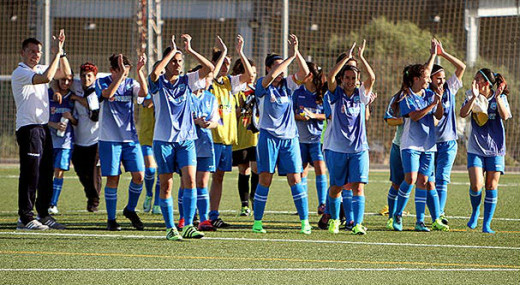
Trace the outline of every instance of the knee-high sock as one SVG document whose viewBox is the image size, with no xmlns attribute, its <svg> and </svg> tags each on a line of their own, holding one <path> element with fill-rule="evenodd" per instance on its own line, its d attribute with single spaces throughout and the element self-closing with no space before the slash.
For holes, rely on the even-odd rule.
<svg viewBox="0 0 520 285">
<path fill-rule="evenodd" d="M 330 195 L 328 195 L 328 199 L 329 211 L 332 219 L 336 220 L 340 218 L 340 211 L 341 197 L 330 197 Z"/>
<path fill-rule="evenodd" d="M 250 175 L 244 175 L 239 173 L 238 180 L 238 189 L 242 207 L 249 206 L 249 183 Z"/>
<path fill-rule="evenodd" d="M 394 216 L 395 215 L 397 215 L 401 216 L 404 210 L 409 199 L 410 194 L 413 188 L 413 185 L 410 185 L 404 181 L 401 184 L 398 192 L 397 205 Z"/>
<path fill-rule="evenodd" d="M 438 195 L 439 203 L 439 210 L 440 214 L 444 214 L 445 212 L 445 208 L 447 197 L 448 184 L 447 181 L 437 181 L 436 184 L 436 191 Z"/>
<path fill-rule="evenodd" d="M 392 218 L 395 213 L 397 202 L 398 190 L 391 186 L 389 190 L 387 198 L 389 214 L 389 217 Z"/>
<path fill-rule="evenodd" d="M 256 173 L 252 172 L 251 175 L 251 185 L 250 196 L 249 194 L 250 199 L 254 199 L 255 192 L 257 188 L 259 181 L 259 175 Z"/>
<path fill-rule="evenodd" d="M 204 221 L 208 220 L 209 204 L 209 196 L 207 188 L 197 188 L 197 208 L 199 212 L 200 220 L 200 222 L 204 222 Z"/>
<path fill-rule="evenodd" d="M 307 220 L 308 218 L 308 196 L 306 187 L 300 182 L 292 186 L 291 187 L 291 191 L 293 198 L 294 203 L 298 212 L 301 221 L 302 220 Z"/>
<path fill-rule="evenodd" d="M 51 203 L 49 203 L 53 206 L 56 206 L 58 202 L 59 197 L 62 189 L 63 183 L 63 178 L 54 178 L 53 183 L 53 193 L 51 199 Z"/>
<path fill-rule="evenodd" d="M 167 229 L 169 228 L 173 228 L 175 227 L 174 222 L 174 218 L 173 201 L 172 197 L 170 197 L 166 199 L 159 198 L 161 210 L 165 223 Z"/>
<path fill-rule="evenodd" d="M 135 211 L 136 206 L 143 188 L 143 184 L 137 184 L 131 181 L 129 186 L 129 190 L 128 203 L 126 207 L 128 211 Z"/>
<path fill-rule="evenodd" d="M 152 205 L 156 206 L 159 206 L 160 204 L 160 182 L 158 174 L 157 176 L 155 188 L 154 204 Z"/>
<path fill-rule="evenodd" d="M 486 195 L 484 201 L 484 214 L 483 227 L 483 231 L 489 233 L 494 233 L 490 226 L 496 207 L 498 192 L 495 188 L 491 190 L 486 190 Z"/>
<path fill-rule="evenodd" d="M 154 182 L 155 178 L 156 168 L 147 167 L 145 170 L 144 182 L 146 190 L 146 196 L 151 197 L 153 196 L 153 190 Z"/>
<path fill-rule="evenodd" d="M 427 204 L 432 220 L 432 222 L 439 218 L 441 213 L 440 208 L 438 192 L 437 190 L 428 190 L 427 193 L 427 201 L 426 199 Z"/>
<path fill-rule="evenodd" d="M 256 221 L 262 220 L 264 213 L 266 205 L 266 203 L 269 191 L 269 188 L 258 184 L 255 194 L 254 199 L 254 220 L 258 220 Z"/>
<path fill-rule="evenodd" d="M 324 214 L 328 214 L 328 215 L 332 214 L 330 212 L 330 202 L 329 195 L 326 196 L 325 207 Z M 328 194 L 330 191 L 330 186 L 327 192 Z"/>
<path fill-rule="evenodd" d="M 178 194 L 178 203 L 179 219 L 184 219 L 184 210 L 183 203 L 184 189 L 179 187 Z"/>
<path fill-rule="evenodd" d="M 354 223 L 355 225 L 364 223 L 363 222 L 365 209 L 365 196 L 353 196 L 352 201 L 352 206 L 354 214 Z"/>
<path fill-rule="evenodd" d="M 315 183 L 316 185 L 318 200 L 319 204 L 325 204 L 325 202 L 327 198 L 327 179 L 326 175 L 318 175 L 317 174 Z"/>
<path fill-rule="evenodd" d="M 471 187 L 469 190 L 470 200 L 472 208 L 472 213 L 469 220 L 467 224 L 471 229 L 473 229 L 477 226 L 480 213 L 480 207 L 482 195 L 482 190 L 480 190 L 476 192 L 471 190 Z"/>
<path fill-rule="evenodd" d="M 197 189 L 191 189 L 185 188 L 183 194 L 183 212 L 186 226 L 194 224 L 193 223 L 193 221 L 197 207 Z"/>
<path fill-rule="evenodd" d="M 347 224 L 354 220 L 354 211 L 352 206 L 353 204 L 353 191 L 351 190 L 343 190 L 342 192 L 343 204 L 343 208 Z"/>
<path fill-rule="evenodd" d="M 105 187 L 105 199 L 107 212 L 108 220 L 115 220 L 116 218 L 117 197 L 117 188 L 115 188 Z"/>
<path fill-rule="evenodd" d="M 427 196 L 427 191 L 424 189 L 416 188 L 415 196 L 416 216 L 416 221 L 417 223 L 422 222 L 424 222 Z"/>
</svg>

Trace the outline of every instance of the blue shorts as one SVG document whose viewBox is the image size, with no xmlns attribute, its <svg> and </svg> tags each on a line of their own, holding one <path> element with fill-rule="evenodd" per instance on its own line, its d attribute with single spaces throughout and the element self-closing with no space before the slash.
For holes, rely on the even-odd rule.
<svg viewBox="0 0 520 285">
<path fill-rule="evenodd" d="M 392 147 L 390 153 L 390 181 L 395 184 L 400 185 L 404 179 L 404 173 L 403 166 L 401 158 L 400 147 L 392 142 Z"/>
<path fill-rule="evenodd" d="M 232 145 L 226 145 L 218 143 L 214 143 L 215 164 L 215 168 L 218 170 L 228 172 L 232 170 Z"/>
<path fill-rule="evenodd" d="M 486 157 L 471 153 L 467 153 L 467 159 L 468 169 L 472 167 L 479 167 L 486 171 L 492 171 L 501 172 L 501 174 L 504 174 L 505 168 L 505 163 L 504 156 Z"/>
<path fill-rule="evenodd" d="M 143 155 L 144 156 L 152 156 L 154 155 L 152 146 L 148 145 L 142 145 L 141 147 Z"/>
<path fill-rule="evenodd" d="M 331 186 L 338 186 L 340 187 L 348 183 L 354 183 L 358 182 L 368 184 L 369 164 L 369 155 L 367 150 L 356 153 L 341 153 L 326 149 L 325 152 L 325 159 L 328 171 L 329 171 L 329 180 Z"/>
<path fill-rule="evenodd" d="M 401 156 L 403 167 L 404 173 L 417 172 L 427 177 L 433 176 L 434 168 L 434 152 L 423 152 L 409 149 L 401 150 Z"/>
<path fill-rule="evenodd" d="M 260 130 L 256 152 L 257 150 L 257 163 L 258 173 L 265 172 L 274 173 L 276 165 L 278 168 L 278 173 L 281 175 L 285 175 L 289 173 L 299 173 L 303 172 L 300 148 L 298 137 L 291 139 L 282 139 L 274 137 L 266 131 Z"/>
<path fill-rule="evenodd" d="M 54 169 L 58 168 L 64 170 L 64 171 L 68 171 L 70 167 L 71 149 L 58 148 L 54 148 L 53 154 L 54 156 Z"/>
<path fill-rule="evenodd" d="M 205 172 L 215 172 L 215 162 L 214 157 L 197 157 L 197 166 L 196 170 L 198 171 Z"/>
<path fill-rule="evenodd" d="M 437 143 L 437 151 L 435 155 L 435 181 L 443 181 L 448 183 L 450 182 L 451 170 L 457 154 L 457 143 L 455 139 L 451 141 Z"/>
<path fill-rule="evenodd" d="M 300 150 L 302 159 L 302 163 L 304 164 L 308 163 L 313 164 L 314 161 L 322 161 L 324 160 L 321 143 L 317 142 L 319 143 L 300 143 Z"/>
<path fill-rule="evenodd" d="M 158 168 L 158 174 L 170 174 L 175 172 L 180 173 L 182 168 L 186 166 L 197 166 L 197 161 L 195 148 L 195 144 L 193 140 L 187 140 L 182 142 L 173 142 L 153 141 L 153 147 L 154 155 Z"/>
<path fill-rule="evenodd" d="M 121 174 L 120 164 L 122 162 L 126 172 L 140 172 L 144 171 L 144 160 L 140 144 L 137 142 L 115 142 L 99 141 L 99 155 L 100 159 L 102 176 L 117 176 Z"/>
</svg>

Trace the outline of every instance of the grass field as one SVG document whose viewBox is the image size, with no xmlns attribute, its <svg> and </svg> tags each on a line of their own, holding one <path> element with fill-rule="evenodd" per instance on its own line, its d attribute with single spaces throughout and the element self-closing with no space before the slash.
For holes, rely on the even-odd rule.
<svg viewBox="0 0 520 285">
<path fill-rule="evenodd" d="M 367 198 L 365 224 L 368 228 L 367 236 L 352 236 L 344 230 L 336 236 L 317 229 L 316 198 L 313 174 L 309 178 L 309 207 L 312 212 L 310 218 L 315 229 L 310 237 L 299 234 L 299 223 L 287 183 L 283 177 L 276 177 L 271 188 L 264 223 L 268 233 L 264 235 L 252 234 L 252 217 L 238 217 L 239 200 L 236 188 L 237 172 L 226 175 L 221 209 L 223 219 L 233 224 L 231 228 L 208 234 L 203 239 L 172 242 L 166 240 L 162 216 L 141 213 L 146 227 L 145 231 L 133 231 L 128 220 L 118 211 L 118 220 L 124 228 L 122 232 L 107 232 L 103 200 L 99 213 L 88 213 L 83 191 L 73 171 L 67 173 L 59 205 L 60 214 L 55 217 L 68 228 L 62 231 L 28 232 L 16 231 L 18 168 L 3 166 L 0 170 L 0 272 L 0 284 L 151 284 L 177 283 L 186 284 L 389 284 L 520 284 L 520 175 L 508 174 L 501 179 L 497 209 L 493 225 L 496 235 L 483 234 L 480 227 L 476 230 L 468 230 L 465 226 L 470 212 L 467 173 L 453 173 L 446 214 L 450 217 L 451 232 L 419 233 L 412 231 L 415 216 L 404 217 L 405 232 L 393 232 L 385 229 L 386 217 L 375 214 L 385 205 L 389 185 L 387 172 L 371 172 L 366 192 Z M 126 202 L 129 174 L 124 174 L 119 190 L 118 209 L 122 210 Z M 406 208 L 414 215 L 414 204 L 412 199 Z M 142 208 L 143 193 L 139 204 Z"/>
</svg>

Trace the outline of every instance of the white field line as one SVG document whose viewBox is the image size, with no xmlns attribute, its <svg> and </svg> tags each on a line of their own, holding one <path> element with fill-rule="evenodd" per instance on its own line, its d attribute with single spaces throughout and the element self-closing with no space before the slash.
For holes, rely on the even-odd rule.
<svg viewBox="0 0 520 285">
<path fill-rule="evenodd" d="M 475 245 L 462 245 L 440 244 L 425 244 L 403 243 L 391 243 L 369 242 L 340 241 L 334 240 L 304 240 L 282 239 L 269 239 L 247 238 L 234 238 L 212 237 L 204 237 L 203 240 L 234 241 L 268 242 L 297 243 L 307 243 L 330 244 L 340 244 L 363 245 L 397 246 L 414 247 L 450 248 L 477 249 L 487 249 L 510 250 L 520 250 L 520 247 L 487 246 Z M 133 235 L 111 234 L 84 234 L 62 233 L 55 233 L 29 232 L 17 231 L 15 232 L 0 232 L 0 235 L 13 235 L 28 236 L 32 235 L 39 236 L 77 237 L 94 238 L 119 238 L 142 239 L 166 239 L 163 235 L 159 236 L 155 235 L 154 236 L 148 235 Z"/>
<path fill-rule="evenodd" d="M 508 268 L 197 268 L 119 268 L 0 268 L 0 271 L 7 272 L 50 271 L 60 271 L 71 272 L 92 271 L 101 272 L 105 271 L 112 272 L 116 271 L 121 272 L 132 272 L 155 271 L 198 272 L 241 271 L 264 271 L 268 272 L 281 271 L 287 272 L 292 271 L 296 272 L 307 271 L 315 272 L 318 271 L 424 271 L 429 272 L 434 271 L 447 272 L 445 271 L 466 272 L 495 272 L 499 271 L 512 272 L 520 271 L 520 269 Z"/>
</svg>

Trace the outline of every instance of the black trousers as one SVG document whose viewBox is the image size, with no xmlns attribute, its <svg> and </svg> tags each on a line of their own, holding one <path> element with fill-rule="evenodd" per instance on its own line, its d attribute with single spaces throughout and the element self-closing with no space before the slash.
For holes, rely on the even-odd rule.
<svg viewBox="0 0 520 285">
<path fill-rule="evenodd" d="M 89 205 L 98 206 L 100 198 L 100 193 L 102 185 L 102 179 L 100 166 L 98 166 L 99 162 L 98 143 L 90 146 L 81 146 L 75 145 L 72 154 L 72 161 L 75 170 L 84 189 Z"/>
<path fill-rule="evenodd" d="M 46 125 L 30 125 L 21 127 L 16 132 L 16 136 L 19 147 L 20 167 L 20 171 L 18 192 L 19 196 L 18 203 L 20 220 L 25 224 L 34 219 L 33 207 L 35 206 L 38 213 L 41 218 L 48 216 L 48 209 L 53 192 L 53 149 L 52 140 L 48 126 Z"/>
</svg>

